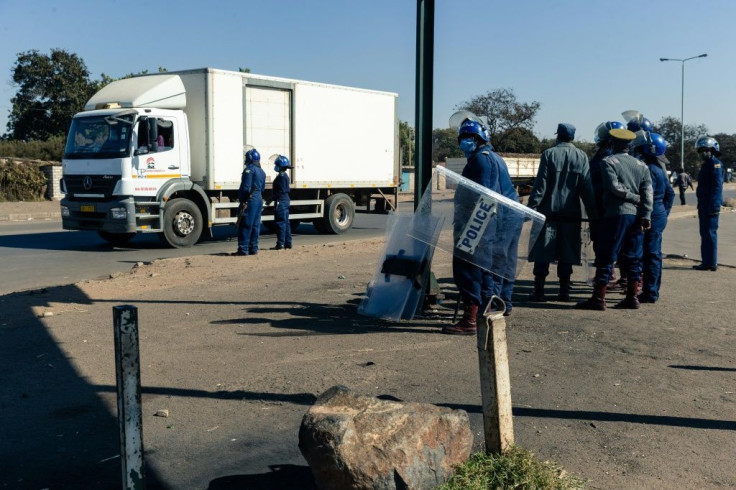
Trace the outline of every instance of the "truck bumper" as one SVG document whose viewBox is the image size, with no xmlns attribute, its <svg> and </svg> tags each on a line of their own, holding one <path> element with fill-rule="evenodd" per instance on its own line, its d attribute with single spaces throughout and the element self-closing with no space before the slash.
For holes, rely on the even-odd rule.
<svg viewBox="0 0 736 490">
<path fill-rule="evenodd" d="M 60 203 L 63 229 L 70 230 L 86 230 L 103 231 L 111 233 L 132 233 L 137 231 L 136 225 L 135 206 L 133 196 L 104 202 L 96 201 L 86 201 L 62 199 Z M 125 210 L 124 217 L 122 210 Z"/>
</svg>

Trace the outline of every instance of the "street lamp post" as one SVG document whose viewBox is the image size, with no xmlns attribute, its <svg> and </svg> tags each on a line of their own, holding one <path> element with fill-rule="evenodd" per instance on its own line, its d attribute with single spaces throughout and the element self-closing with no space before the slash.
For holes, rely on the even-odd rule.
<svg viewBox="0 0 736 490">
<path fill-rule="evenodd" d="M 680 168 L 684 170 L 684 90 L 685 68 L 685 62 L 693 59 L 707 57 L 707 53 L 683 59 L 661 58 L 660 59 L 661 62 L 668 61 L 676 61 L 681 62 L 682 69 L 681 102 L 681 163 Z"/>
</svg>

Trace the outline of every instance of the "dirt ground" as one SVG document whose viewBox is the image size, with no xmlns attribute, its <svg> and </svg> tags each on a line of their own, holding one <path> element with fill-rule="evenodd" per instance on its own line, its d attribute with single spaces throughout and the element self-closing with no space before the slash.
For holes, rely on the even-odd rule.
<svg viewBox="0 0 736 490">
<path fill-rule="evenodd" d="M 194 489 L 275 488 L 312 488 L 310 473 L 297 448 L 300 419 L 318 395 L 337 383 L 366 394 L 467 409 L 479 450 L 482 446 L 482 419 L 475 338 L 440 335 L 440 327 L 451 320 L 454 294 L 448 254 L 436 253 L 433 268 L 451 307 L 425 318 L 396 323 L 361 317 L 355 311 L 374 273 L 384 241 L 374 240 L 261 252 L 257 257 L 201 256 L 156 261 L 110 279 L 0 297 L 0 410 L 3 414 L 0 435 L 0 488 L 117 488 L 120 480 L 112 316 L 112 306 L 131 303 L 139 308 L 144 434 L 148 488 Z M 517 282 L 515 314 L 507 321 L 516 442 L 545 459 L 553 459 L 591 481 L 592 488 L 736 488 L 736 396 L 733 317 L 735 269 L 723 266 L 715 273 L 694 273 L 689 260 L 667 259 L 664 270 L 662 299 L 639 310 L 578 311 L 563 303 L 528 304 L 523 301 L 532 287 L 528 264 Z M 578 301 L 591 293 L 576 270 L 573 298 Z M 609 294 L 609 306 L 621 299 L 621 294 Z M 153 415 L 163 409 L 170 411 L 166 418 Z M 548 284 L 548 294 L 556 293 L 555 284 Z"/>
</svg>

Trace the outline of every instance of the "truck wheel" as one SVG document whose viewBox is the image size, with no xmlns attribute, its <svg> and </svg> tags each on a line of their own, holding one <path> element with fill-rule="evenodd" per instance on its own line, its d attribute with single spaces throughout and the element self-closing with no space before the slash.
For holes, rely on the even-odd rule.
<svg viewBox="0 0 736 490">
<path fill-rule="evenodd" d="M 123 246 L 129 242 L 137 233 L 114 233 L 103 231 L 98 231 L 99 236 L 104 240 L 114 246 L 119 247 Z"/>
<path fill-rule="evenodd" d="M 196 204 L 186 199 L 180 198 L 169 201 L 166 206 L 164 214 L 163 233 L 160 235 L 164 242 L 170 246 L 176 248 L 187 248 L 192 246 L 200 239 L 203 228 L 203 224 L 201 212 Z"/>
<path fill-rule="evenodd" d="M 341 234 L 350 229 L 354 220 L 355 208 L 353 201 L 346 194 L 338 193 L 327 198 L 324 202 L 324 217 L 320 220 L 315 220 L 315 228 L 322 233 L 331 234 Z"/>
</svg>

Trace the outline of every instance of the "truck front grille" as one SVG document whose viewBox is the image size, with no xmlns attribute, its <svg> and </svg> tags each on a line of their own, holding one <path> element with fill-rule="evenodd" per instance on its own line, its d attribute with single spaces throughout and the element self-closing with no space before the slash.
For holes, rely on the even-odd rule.
<svg viewBox="0 0 736 490">
<path fill-rule="evenodd" d="M 82 175 L 70 175 L 64 177 L 67 192 L 71 195 L 84 194 L 93 194 L 104 195 L 105 198 L 110 198 L 117 182 L 120 180 L 120 176 L 106 175 L 92 175 L 88 176 Z"/>
</svg>

